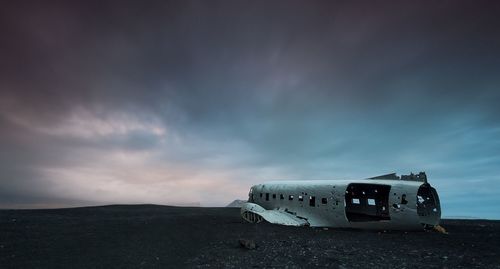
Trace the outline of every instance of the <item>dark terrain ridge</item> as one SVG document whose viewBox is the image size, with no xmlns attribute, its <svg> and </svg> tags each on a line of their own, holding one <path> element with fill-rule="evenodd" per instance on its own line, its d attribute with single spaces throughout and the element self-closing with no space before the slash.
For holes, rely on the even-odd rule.
<svg viewBox="0 0 500 269">
<path fill-rule="evenodd" d="M 500 221 L 476 220 L 443 220 L 442 225 L 449 231 L 448 235 L 435 232 L 370 231 L 339 229 L 316 229 L 308 227 L 290 227 L 261 223 L 256 225 L 244 222 L 240 217 L 238 208 L 211 208 L 177 207 L 150 205 L 115 205 L 109 206 L 60 209 L 28 210 L 0 210 L 0 268 L 243 268 L 303 268 L 307 267 L 352 268 L 500 268 Z M 250 250 L 240 247 L 238 240 L 242 238 L 254 240 L 258 248 Z"/>
</svg>

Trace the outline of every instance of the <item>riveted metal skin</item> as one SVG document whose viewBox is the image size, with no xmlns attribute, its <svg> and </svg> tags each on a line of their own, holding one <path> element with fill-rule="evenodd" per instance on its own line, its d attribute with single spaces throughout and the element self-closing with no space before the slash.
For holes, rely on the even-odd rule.
<svg viewBox="0 0 500 269">
<path fill-rule="evenodd" d="M 249 200 L 241 207 L 241 215 L 245 220 L 255 223 L 265 220 L 271 223 L 294 226 L 353 228 L 381 230 L 420 230 L 427 227 L 433 227 L 439 224 L 441 215 L 439 198 L 435 189 L 429 185 L 424 172 L 423 177 L 407 176 L 398 177 L 393 174 L 368 179 L 352 180 L 315 180 L 293 181 L 274 181 L 252 186 L 249 195 Z"/>
</svg>

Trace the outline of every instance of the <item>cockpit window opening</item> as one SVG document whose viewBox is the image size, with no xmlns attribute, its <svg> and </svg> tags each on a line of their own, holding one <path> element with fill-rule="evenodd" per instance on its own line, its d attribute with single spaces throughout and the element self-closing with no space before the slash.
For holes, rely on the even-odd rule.
<svg viewBox="0 0 500 269">
<path fill-rule="evenodd" d="M 283 200 L 284 199 L 284 195 L 282 194 L 280 194 L 280 200 Z"/>
<path fill-rule="evenodd" d="M 303 196 L 301 195 L 299 195 L 298 198 L 299 201 L 303 201 Z"/>
<path fill-rule="evenodd" d="M 289 200 L 292 201 L 293 201 L 294 197 L 294 195 L 289 195 Z"/>
<path fill-rule="evenodd" d="M 439 200 L 437 193 L 434 188 L 427 184 L 423 184 L 419 189 L 416 196 L 417 200 L 417 213 L 419 216 L 421 223 L 429 224 L 434 225 L 439 222 L 441 214 L 441 210 Z"/>
</svg>

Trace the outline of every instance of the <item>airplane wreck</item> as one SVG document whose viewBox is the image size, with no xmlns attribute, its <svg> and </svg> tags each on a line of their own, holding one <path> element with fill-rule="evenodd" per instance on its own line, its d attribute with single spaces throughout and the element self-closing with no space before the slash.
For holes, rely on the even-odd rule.
<svg viewBox="0 0 500 269">
<path fill-rule="evenodd" d="M 438 195 L 435 189 L 428 183 L 426 175 L 423 171 L 418 174 L 402 175 L 398 177 L 395 173 L 359 180 L 320 180 L 298 181 L 277 181 L 260 184 L 251 187 L 248 201 L 241 206 L 241 215 L 247 222 L 258 223 L 264 220 L 274 224 L 299 226 L 393 230 L 409 230 L 430 229 L 438 226 L 441 218 L 441 209 Z"/>
</svg>

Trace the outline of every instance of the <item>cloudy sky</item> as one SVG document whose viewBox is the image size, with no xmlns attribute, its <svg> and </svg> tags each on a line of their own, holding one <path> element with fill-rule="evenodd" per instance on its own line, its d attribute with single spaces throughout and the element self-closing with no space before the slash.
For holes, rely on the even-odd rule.
<svg viewBox="0 0 500 269">
<path fill-rule="evenodd" d="M 198 204 L 205 206 L 222 206 L 237 198 L 246 198 L 250 185 L 273 179 L 356 179 L 392 172 L 404 173 L 424 171 L 440 193 L 444 215 L 500 218 L 500 23 L 500 4 L 495 1 L 379 1 L 132 1 L 13 1 L 1 4 L 0 17 L 0 208 L 35 208 L 123 203 Z"/>
</svg>

